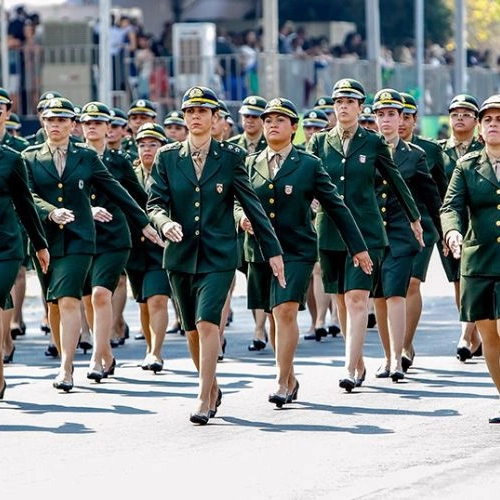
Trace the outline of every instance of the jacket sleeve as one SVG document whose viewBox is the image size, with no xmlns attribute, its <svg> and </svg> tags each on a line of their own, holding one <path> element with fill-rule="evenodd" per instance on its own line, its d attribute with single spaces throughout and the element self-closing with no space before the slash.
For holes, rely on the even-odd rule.
<svg viewBox="0 0 500 500">
<path fill-rule="evenodd" d="M 453 172 L 440 213 L 443 234 L 445 238 L 448 232 L 452 230 L 457 230 L 464 236 L 466 228 L 462 227 L 462 221 L 468 220 L 467 213 L 467 185 L 463 168 L 459 161 L 456 166 Z"/>
</svg>

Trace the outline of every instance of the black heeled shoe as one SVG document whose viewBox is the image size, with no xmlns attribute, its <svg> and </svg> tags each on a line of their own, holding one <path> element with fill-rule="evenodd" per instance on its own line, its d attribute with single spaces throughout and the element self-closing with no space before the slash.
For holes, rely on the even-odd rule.
<svg viewBox="0 0 500 500">
<path fill-rule="evenodd" d="M 413 363 L 412 359 L 407 357 L 403 355 L 401 359 L 402 369 L 404 373 L 406 373 Z"/>
<path fill-rule="evenodd" d="M 123 338 L 125 339 L 129 339 L 130 335 L 130 331 L 129 326 L 126 322 L 125 325 Z"/>
<path fill-rule="evenodd" d="M 260 351 L 266 348 L 267 343 L 264 341 L 260 339 L 253 339 L 251 343 L 248 346 L 248 350 L 251 351 Z"/>
<path fill-rule="evenodd" d="M 218 357 L 218 361 L 223 361 L 224 359 L 225 351 L 227 343 L 227 339 L 225 337 L 221 347 L 222 349 L 222 354 L 219 354 Z"/>
<path fill-rule="evenodd" d="M 44 353 L 46 357 L 52 357 L 57 358 L 59 355 L 56 345 L 50 343 Z"/>
<path fill-rule="evenodd" d="M 40 330 L 46 335 L 50 334 L 51 332 L 50 326 L 47 324 L 41 324 L 40 326 Z"/>
<path fill-rule="evenodd" d="M 367 324 L 367 328 L 369 329 L 374 328 L 377 322 L 376 321 L 376 315 L 373 313 L 369 313 L 368 315 Z"/>
<path fill-rule="evenodd" d="M 405 378 L 404 373 L 400 371 L 396 370 L 390 373 L 390 377 L 394 383 L 396 383 Z"/>
<path fill-rule="evenodd" d="M 214 418 L 217 412 L 218 408 L 221 404 L 222 398 L 222 392 L 219 387 L 218 392 L 218 394 L 215 405 L 215 409 L 212 410 L 211 408 L 209 411 L 209 418 Z"/>
<path fill-rule="evenodd" d="M 101 381 L 104 377 L 104 370 L 95 370 L 95 369 L 88 372 L 87 373 L 87 377 L 89 380 L 93 380 L 98 383 L 102 382 Z"/>
<path fill-rule="evenodd" d="M 328 334 L 330 334 L 335 338 L 339 334 L 341 330 L 340 329 L 337 325 L 330 325 L 328 328 Z"/>
<path fill-rule="evenodd" d="M 91 343 L 85 340 L 80 340 L 78 346 L 82 349 L 84 354 L 88 354 L 87 353 L 88 350 L 92 350 L 93 346 Z"/>
<path fill-rule="evenodd" d="M 355 387 L 361 387 L 363 382 L 365 381 L 366 375 L 366 366 L 360 378 L 355 378 Z"/>
<path fill-rule="evenodd" d="M 0 400 L 3 400 L 5 392 L 7 385 L 5 379 L 3 385 L 1 392 L 0 390 Z"/>
<path fill-rule="evenodd" d="M 296 400 L 297 400 L 298 396 L 299 387 L 299 383 L 297 379 L 295 379 L 295 385 L 292 391 L 288 394 L 287 393 L 286 403 L 291 403 Z"/>
<path fill-rule="evenodd" d="M 119 340 L 115 339 L 110 339 L 110 345 L 112 348 L 116 348 L 120 345 Z"/>
<path fill-rule="evenodd" d="M 465 362 L 467 360 L 472 358 L 472 354 L 469 348 L 463 346 L 458 348 L 457 349 L 456 356 L 461 362 Z"/>
<path fill-rule="evenodd" d="M 103 378 L 107 378 L 111 375 L 114 375 L 116 366 L 116 360 L 113 356 L 113 360 L 108 370 L 104 369 L 103 372 Z"/>
<path fill-rule="evenodd" d="M 22 336 L 23 334 L 20 327 L 10 328 L 10 332 L 12 340 L 15 340 L 18 336 Z"/>
<path fill-rule="evenodd" d="M 320 328 L 315 329 L 315 340 L 318 342 L 320 342 L 323 337 L 327 337 L 328 333 L 327 329 L 322 327 Z"/>
<path fill-rule="evenodd" d="M 274 393 L 269 395 L 268 400 L 270 403 L 275 404 L 277 408 L 282 408 L 283 406 L 287 401 L 287 397 L 286 395 L 284 396 L 277 393 Z"/>
<path fill-rule="evenodd" d="M 13 348 L 10 354 L 8 355 L 4 355 L 3 359 L 3 363 L 6 364 L 13 362 L 14 354 L 14 353 L 16 349 L 14 345 Z"/>
<path fill-rule="evenodd" d="M 379 367 L 375 375 L 376 378 L 389 378 L 390 374 L 390 371 L 383 365 Z"/>
<path fill-rule="evenodd" d="M 59 390 L 61 390 L 65 392 L 70 392 L 73 388 L 73 381 L 72 379 L 68 381 L 63 379 L 58 379 L 56 378 L 53 383 L 53 387 Z"/>
<path fill-rule="evenodd" d="M 155 357 L 153 362 L 149 364 L 149 370 L 153 371 L 155 375 L 163 370 L 164 363 L 163 360 L 161 360 L 156 358 Z"/>
<path fill-rule="evenodd" d="M 26 335 L 26 331 L 27 329 L 26 324 L 22 321 L 21 320 L 20 327 L 20 333 L 18 335 L 24 336 Z"/>
<path fill-rule="evenodd" d="M 483 355 L 482 344 L 482 342 L 471 354 L 472 354 L 472 357 L 479 357 Z"/>
<path fill-rule="evenodd" d="M 208 423 L 209 419 L 209 414 L 205 414 L 200 412 L 190 413 L 190 422 L 200 425 L 205 425 Z"/>
<path fill-rule="evenodd" d="M 350 377 L 346 377 L 344 378 L 339 380 L 339 387 L 345 389 L 349 394 L 356 386 L 356 380 Z"/>
</svg>

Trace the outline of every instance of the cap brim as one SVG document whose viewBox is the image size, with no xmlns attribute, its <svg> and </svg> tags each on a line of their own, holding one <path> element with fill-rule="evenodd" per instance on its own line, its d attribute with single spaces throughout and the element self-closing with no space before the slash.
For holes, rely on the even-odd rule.
<svg viewBox="0 0 500 500">
<path fill-rule="evenodd" d="M 111 120 L 109 116 L 96 115 L 84 114 L 85 115 L 80 115 L 79 120 L 80 122 L 97 121 L 106 122 L 110 122 Z"/>
<path fill-rule="evenodd" d="M 480 109 L 478 115 L 481 119 L 485 112 L 491 109 L 495 109 L 500 110 L 500 102 L 498 103 L 491 103 L 487 104 Z"/>
<path fill-rule="evenodd" d="M 307 119 L 302 122 L 303 127 L 312 127 L 323 128 L 327 126 L 328 126 L 328 122 L 315 120 L 309 119 Z"/>
<path fill-rule="evenodd" d="M 451 111 L 458 108 L 465 108 L 473 111 L 478 114 L 478 108 L 472 104 L 465 102 L 458 102 L 450 105 L 448 109 Z"/>
<path fill-rule="evenodd" d="M 76 117 L 75 113 L 72 113 L 68 111 L 64 111 L 44 110 L 42 114 L 42 118 L 49 118 L 53 117 L 68 118 L 74 119 Z"/>
<path fill-rule="evenodd" d="M 262 108 L 245 105 L 240 108 L 238 112 L 242 115 L 260 116 L 264 111 Z"/>
</svg>

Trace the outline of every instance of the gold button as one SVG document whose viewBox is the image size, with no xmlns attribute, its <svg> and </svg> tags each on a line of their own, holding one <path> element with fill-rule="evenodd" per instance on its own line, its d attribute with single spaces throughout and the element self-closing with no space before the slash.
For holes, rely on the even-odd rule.
<svg viewBox="0 0 500 500">
<path fill-rule="evenodd" d="M 273 212 L 272 211 L 269 215 L 269 216 L 271 219 L 275 218 L 275 213 Z"/>
<path fill-rule="evenodd" d="M 344 199 L 344 195 L 341 194 L 340 197 L 342 199 Z"/>
<path fill-rule="evenodd" d="M 197 186 L 195 189 L 196 192 L 200 192 L 200 188 Z"/>
<path fill-rule="evenodd" d="M 270 198 L 269 201 L 270 204 L 274 204 L 275 202 L 274 198 Z"/>
<path fill-rule="evenodd" d="M 94 194 L 92 194 L 91 197 L 92 200 L 96 199 L 96 195 Z"/>
<path fill-rule="evenodd" d="M 62 197 L 58 197 L 57 200 L 58 202 L 62 202 L 63 200 L 63 198 Z"/>
<path fill-rule="evenodd" d="M 59 227 L 59 229 L 64 229 L 64 225 L 62 224 L 60 224 Z"/>
<path fill-rule="evenodd" d="M 500 221 L 496 221 L 496 225 L 497 227 L 500 226 Z"/>
<path fill-rule="evenodd" d="M 343 181 L 345 180 L 345 177 L 344 176 L 340 176 L 340 180 Z"/>
<path fill-rule="evenodd" d="M 386 198 L 387 196 L 387 194 L 386 193 L 382 193 L 382 198 Z"/>
<path fill-rule="evenodd" d="M 195 216 L 194 220 L 197 221 L 199 221 L 200 217 L 199 216 Z"/>
<path fill-rule="evenodd" d="M 385 180 L 383 180 L 383 184 L 386 185 L 387 185 L 387 181 Z"/>
<path fill-rule="evenodd" d="M 61 189 L 63 188 L 63 184 L 62 183 L 58 183 L 57 187 Z"/>
<path fill-rule="evenodd" d="M 195 207 L 199 207 L 200 206 L 200 202 L 196 201 L 194 204 Z"/>
<path fill-rule="evenodd" d="M 196 230 L 195 233 L 196 237 L 197 236 L 200 234 L 199 230 Z"/>
<path fill-rule="evenodd" d="M 384 207 L 382 207 L 381 210 L 382 212 L 386 212 L 386 208 Z"/>
<path fill-rule="evenodd" d="M 500 203 L 498 206 L 497 204 L 497 209 L 500 210 Z"/>
<path fill-rule="evenodd" d="M 384 219 L 383 224 L 385 227 L 387 224 L 387 223 Z"/>
<path fill-rule="evenodd" d="M 500 243 L 500 237 L 497 237 L 497 242 Z"/>
<path fill-rule="evenodd" d="M 141 236 L 140 241 L 143 242 L 145 241 L 145 236 Z"/>
<path fill-rule="evenodd" d="M 344 157 L 341 161 L 341 163 L 345 163 L 346 161 L 346 160 Z"/>
<path fill-rule="evenodd" d="M 496 192 L 496 194 L 500 194 L 500 189 L 497 189 Z"/>
<path fill-rule="evenodd" d="M 273 189 L 274 187 L 274 185 L 272 184 L 270 184 L 268 185 L 269 189 Z"/>
</svg>

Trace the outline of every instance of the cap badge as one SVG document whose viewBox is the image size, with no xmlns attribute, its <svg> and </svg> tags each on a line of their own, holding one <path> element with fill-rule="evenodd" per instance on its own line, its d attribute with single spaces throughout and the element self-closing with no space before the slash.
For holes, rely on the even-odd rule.
<svg viewBox="0 0 500 500">
<path fill-rule="evenodd" d="M 87 112 L 92 113 L 98 112 L 99 110 L 97 105 L 93 104 L 92 104 L 87 107 Z"/>
<path fill-rule="evenodd" d="M 352 86 L 350 81 L 346 79 L 340 81 L 337 86 L 339 88 L 351 88 Z"/>
<path fill-rule="evenodd" d="M 192 89 L 189 94 L 189 98 L 203 97 L 203 92 L 201 88 L 196 87 Z"/>
<path fill-rule="evenodd" d="M 146 104 L 145 100 L 141 99 L 137 101 L 136 104 L 137 107 L 145 107 L 146 105 Z"/>
<path fill-rule="evenodd" d="M 309 116 L 311 118 L 317 118 L 317 115 L 314 111 L 310 113 Z"/>
<path fill-rule="evenodd" d="M 269 107 L 282 107 L 282 101 L 279 99 L 278 98 L 271 100 L 269 103 Z"/>
<path fill-rule="evenodd" d="M 257 101 L 255 97 L 250 97 L 248 100 L 248 104 L 252 105 L 256 105 L 257 103 Z"/>
<path fill-rule="evenodd" d="M 379 100 L 381 101 L 392 100 L 392 96 L 390 92 L 384 92 L 379 96 Z"/>
</svg>

